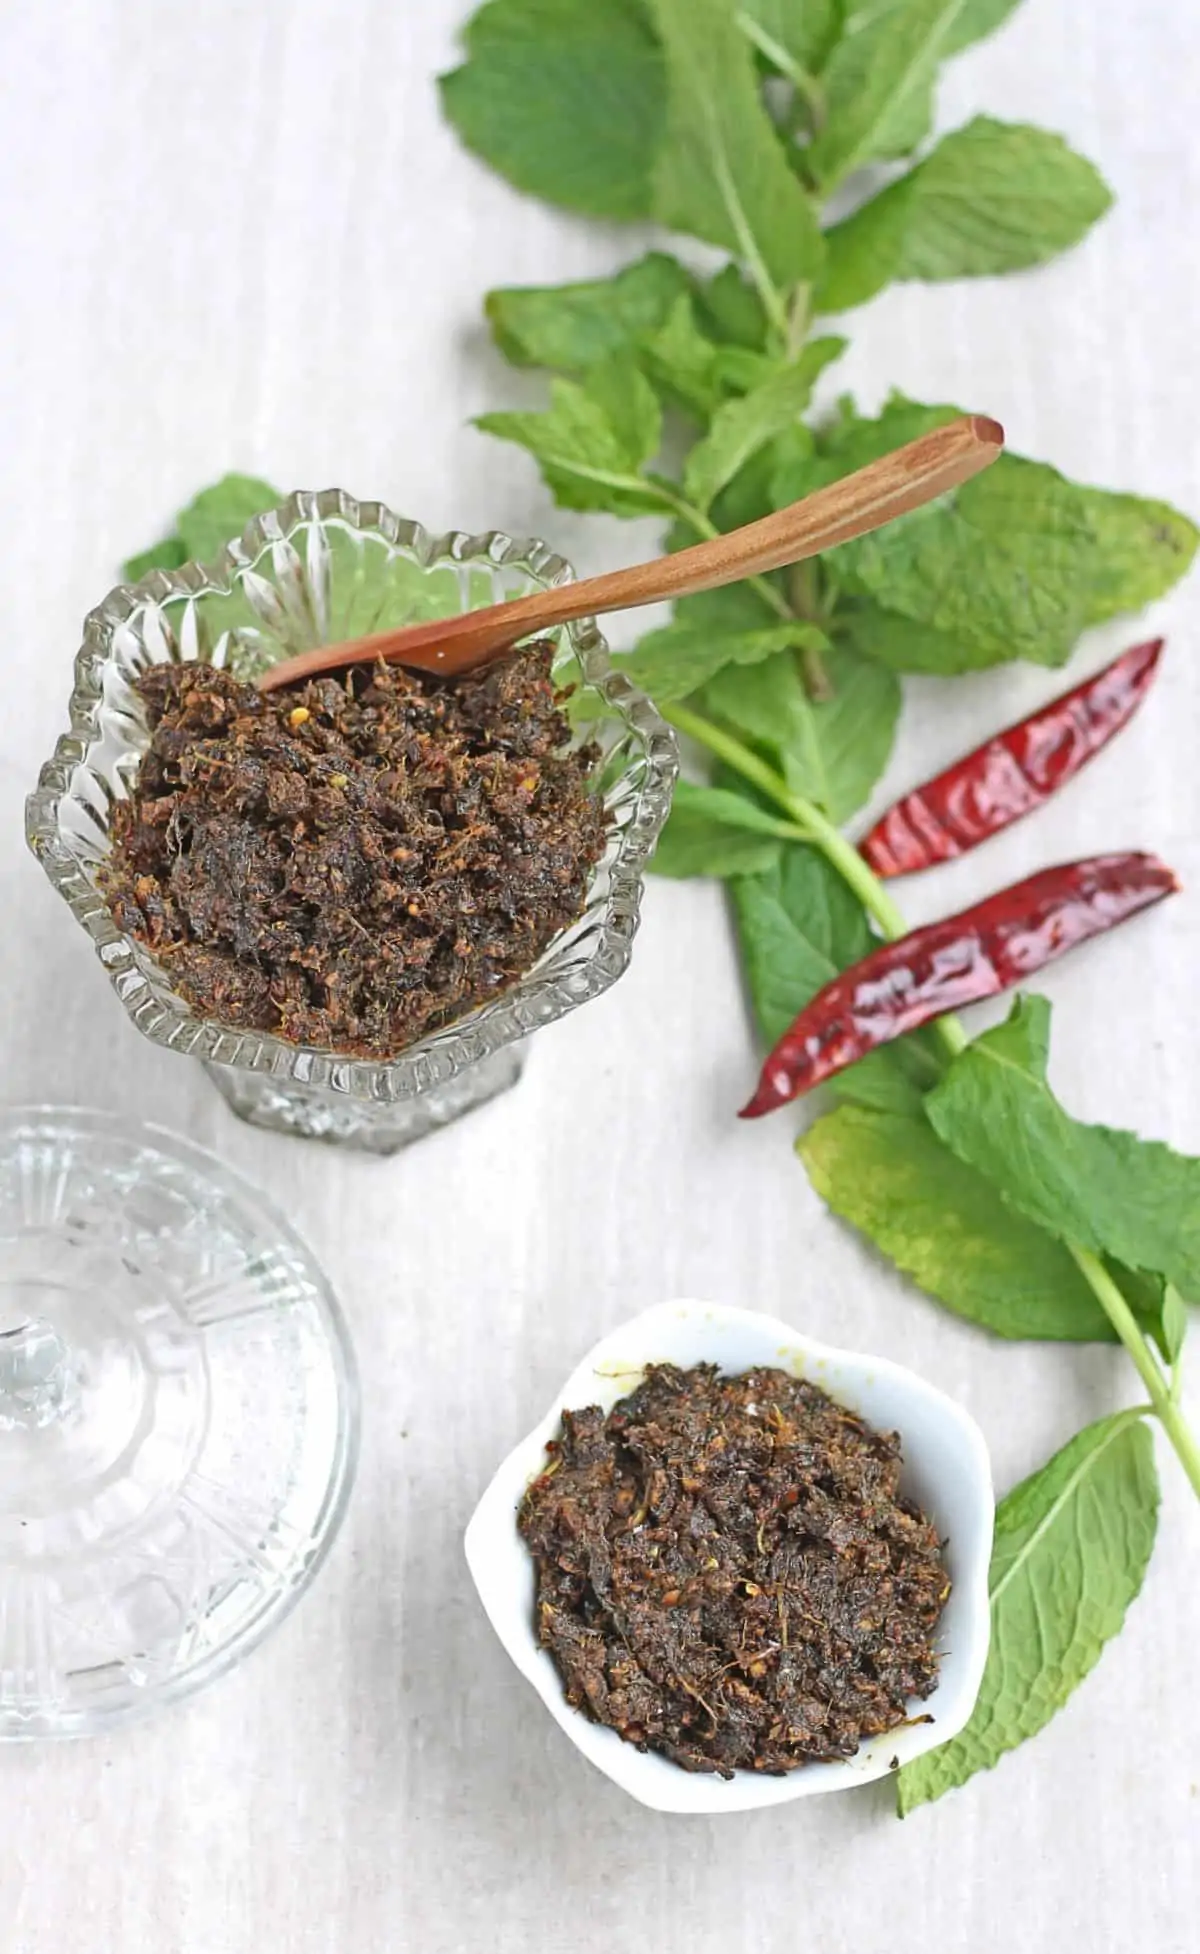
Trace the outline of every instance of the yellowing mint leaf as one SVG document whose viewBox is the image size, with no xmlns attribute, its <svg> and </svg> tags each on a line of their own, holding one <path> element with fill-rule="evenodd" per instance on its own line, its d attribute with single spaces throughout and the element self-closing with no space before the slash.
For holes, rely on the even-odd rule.
<svg viewBox="0 0 1200 1954">
<path fill-rule="evenodd" d="M 720 630 L 682 615 L 661 629 L 647 634 L 633 652 L 619 662 L 633 680 L 660 705 L 687 698 L 726 666 L 744 667 L 768 660 L 783 650 L 826 643 L 821 633 L 802 623 L 779 622 L 740 630 Z"/>
<path fill-rule="evenodd" d="M 525 446 L 538 462 L 544 479 L 561 506 L 579 510 L 605 510 L 624 517 L 660 512 L 668 505 L 664 492 L 638 474 L 642 464 L 658 445 L 659 411 L 653 390 L 631 362 L 610 362 L 590 374 L 586 385 L 558 378 L 551 385 L 552 405 L 548 412 L 497 412 L 478 417 L 475 424 L 483 431 Z"/>
<path fill-rule="evenodd" d="M 779 857 L 781 843 L 779 837 L 787 834 L 786 825 L 737 793 L 717 788 L 702 788 L 682 780 L 677 784 L 671 812 L 650 865 L 654 873 L 676 879 L 704 876 L 726 878 L 770 869 Z"/>
<path fill-rule="evenodd" d="M 800 1139 L 797 1149 L 815 1188 L 830 1208 L 862 1233 L 921 1288 L 957 1314 L 1004 1338 L 1082 1341 L 1113 1341 L 1112 1327 L 1067 1249 L 1051 1234 L 1013 1212 L 989 1181 L 957 1158 L 933 1132 L 918 1107 L 908 1116 L 848 1104 L 821 1118 Z"/>
<path fill-rule="evenodd" d="M 760 96 L 751 52 L 724 0 L 649 0 L 664 47 L 669 78 L 667 132 L 656 171 L 656 213 L 663 222 L 732 252 L 745 264 L 778 329 L 785 327 L 780 294 L 795 282 L 816 275 L 823 247 L 815 209 L 791 170 Z"/>
<path fill-rule="evenodd" d="M 513 364 L 543 366 L 575 375 L 615 355 L 634 351 L 665 325 L 678 301 L 686 305 L 691 281 L 678 261 L 663 253 L 651 253 L 609 278 L 549 287 L 503 288 L 489 292 L 484 306 L 496 343 Z"/>
<path fill-rule="evenodd" d="M 1097 170 L 1056 135 L 1027 125 L 1006 124 L 982 115 L 942 140 L 918 167 L 827 233 L 828 260 L 818 302 L 821 310 L 836 311 L 864 301 L 892 279 L 937 281 L 966 276 L 994 275 L 1038 265 L 1076 244 L 1108 208 L 1112 198 Z"/>
<path fill-rule="evenodd" d="M 846 341 L 831 338 L 811 341 L 796 361 L 775 371 L 751 392 L 720 407 L 707 436 L 691 450 L 684 472 L 684 496 L 700 510 L 707 510 L 717 494 L 760 449 L 797 422 L 811 399 L 812 388 L 818 373 L 844 350 Z"/>
<path fill-rule="evenodd" d="M 963 0 L 893 0 L 893 4 L 859 13 L 834 48 L 824 75 L 825 121 L 808 152 L 809 166 L 826 190 L 867 163 L 907 155 L 925 139 L 932 125 L 933 93 L 939 61 L 946 52 L 951 29 L 962 9 Z"/>
<path fill-rule="evenodd" d="M 1045 1727 L 1095 1666 L 1106 1643 L 1121 1630 L 1129 1605 L 1140 1591 L 1156 1536 L 1159 1496 L 1151 1433 L 1138 1413 L 1126 1411 L 1089 1426 L 1003 1500 L 998 1509 L 990 1576 L 992 1637 L 982 1688 L 970 1721 L 958 1736 L 902 1769 L 896 1780 L 901 1816 L 959 1786 Z"/>
<path fill-rule="evenodd" d="M 518 188 L 552 203 L 595 216 L 632 219 L 651 215 L 653 171 L 664 128 L 666 89 L 662 55 L 641 0 L 490 0 L 466 25 L 467 62 L 441 81 L 443 109 L 464 143 Z"/>
<path fill-rule="evenodd" d="M 1066 1240 L 1130 1266 L 1166 1277 L 1187 1298 L 1200 1298 L 1200 1161 L 1127 1131 L 1075 1121 L 1058 1102 L 1044 1077 L 1050 1006 L 1043 997 L 1019 998 L 1007 1022 L 973 1042 L 954 1062 L 926 1106 L 934 1130 L 957 1155 L 989 1179 L 1015 1211 Z"/>
</svg>

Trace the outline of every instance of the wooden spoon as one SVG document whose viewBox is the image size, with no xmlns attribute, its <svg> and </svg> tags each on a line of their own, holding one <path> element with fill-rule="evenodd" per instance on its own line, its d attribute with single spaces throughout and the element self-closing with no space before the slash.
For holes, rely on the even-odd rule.
<svg viewBox="0 0 1200 1954">
<path fill-rule="evenodd" d="M 683 597 L 787 566 L 878 528 L 970 479 L 997 458 L 1003 446 L 1003 428 L 985 416 L 966 416 L 949 423 L 779 511 L 729 533 L 652 561 L 431 623 L 396 628 L 348 642 L 321 646 L 275 665 L 257 681 L 265 692 L 357 663 L 383 659 L 426 672 L 452 675 L 485 663 L 520 640 L 576 619 Z"/>
</svg>

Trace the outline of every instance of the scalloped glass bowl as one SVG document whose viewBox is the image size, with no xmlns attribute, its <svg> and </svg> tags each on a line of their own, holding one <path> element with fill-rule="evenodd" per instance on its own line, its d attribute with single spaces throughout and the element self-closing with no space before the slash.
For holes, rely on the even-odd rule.
<svg viewBox="0 0 1200 1954">
<path fill-rule="evenodd" d="M 512 1085 L 521 1073 L 526 1035 L 605 991 L 626 970 L 637 926 L 644 868 L 669 810 L 678 759 L 673 735 L 648 700 L 612 667 L 602 635 L 586 620 L 560 633 L 555 675 L 576 684 L 572 710 L 579 734 L 600 747 L 597 780 L 609 817 L 609 845 L 591 880 L 585 912 L 515 987 L 386 1063 L 351 1059 L 197 1018 L 139 944 L 117 928 L 98 887 L 98 873 L 110 847 L 110 811 L 134 779 L 149 737 L 133 682 L 153 662 L 204 658 L 248 680 L 294 652 L 398 624 L 447 616 L 571 580 L 572 568 L 540 542 L 454 532 L 435 537 L 377 504 L 334 491 L 295 493 L 278 509 L 255 519 L 212 565 L 152 572 L 136 586 L 119 586 L 88 616 L 75 669 L 69 724 L 27 805 L 27 837 L 51 880 L 88 934 L 134 1024 L 154 1042 L 201 1059 L 237 1114 L 261 1126 L 389 1153 Z"/>
</svg>

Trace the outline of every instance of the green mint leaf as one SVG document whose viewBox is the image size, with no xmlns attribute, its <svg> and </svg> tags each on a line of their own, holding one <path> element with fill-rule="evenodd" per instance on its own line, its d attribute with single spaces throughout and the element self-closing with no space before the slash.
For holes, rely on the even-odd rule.
<svg viewBox="0 0 1200 1954">
<path fill-rule="evenodd" d="M 989 667 L 1003 660 L 993 640 L 978 646 L 973 640 L 953 637 L 869 603 L 850 600 L 838 612 L 838 624 L 850 646 L 864 656 L 884 664 L 897 673 L 949 676 Z"/>
<path fill-rule="evenodd" d="M 491 0 L 467 23 L 465 64 L 441 79 L 443 109 L 465 145 L 521 190 L 557 205 L 598 217 L 636 219 L 652 215 L 654 167 L 665 125 L 666 83 L 662 54 L 641 0 Z"/>
<path fill-rule="evenodd" d="M 1076 244 L 1112 204 L 1111 193 L 1093 165 L 1075 152 L 1059 136 L 1029 125 L 1007 124 L 982 115 L 942 140 L 914 172 L 914 191 L 901 258 L 900 277 L 927 280 L 998 274 L 1039 264 Z"/>
<path fill-rule="evenodd" d="M 653 458 L 662 443 L 662 414 L 654 389 L 634 361 L 628 357 L 618 356 L 592 368 L 583 383 L 586 394 L 601 410 L 615 434 L 630 467 L 638 469 Z"/>
<path fill-rule="evenodd" d="M 207 563 L 215 559 L 226 544 L 237 539 L 252 518 L 277 506 L 283 498 L 277 490 L 260 478 L 232 473 L 198 495 L 178 516 L 177 531 L 187 560 Z"/>
<path fill-rule="evenodd" d="M 886 189 L 827 234 L 827 262 L 817 308 L 837 312 L 864 301 L 892 280 L 936 281 L 968 276 L 996 275 L 1041 264 L 1077 243 L 1110 206 L 1111 195 L 1095 168 L 1054 134 L 1026 125 L 1007 124 L 981 116 L 942 140 L 909 175 Z"/>
<path fill-rule="evenodd" d="M 784 824 L 736 792 L 718 788 L 703 788 L 681 780 L 677 786 L 671 812 L 649 867 L 659 875 L 679 879 L 700 876 L 726 878 L 770 870 L 779 859 Z"/>
<path fill-rule="evenodd" d="M 1106 1643 L 1121 1630 L 1128 1608 L 1141 1589 L 1156 1535 L 1159 1495 L 1151 1432 L 1137 1415 L 1124 1411 L 1086 1428 L 999 1503 L 990 1573 L 992 1638 L 981 1691 L 971 1719 L 959 1736 L 900 1770 L 896 1787 L 901 1816 L 953 1789 L 1041 1730 L 1094 1668 Z"/>
<path fill-rule="evenodd" d="M 945 56 L 956 54 L 968 46 L 992 34 L 1004 23 L 1019 4 L 1021 0 L 966 0 L 962 10 L 948 32 L 943 52 Z"/>
<path fill-rule="evenodd" d="M 1062 1238 L 1136 1268 L 1164 1276 L 1187 1297 L 1200 1297 L 1200 1159 L 1180 1155 L 1161 1142 L 1143 1140 L 1134 1133 L 1075 1121 L 1058 1102 L 1044 1077 L 1050 1006 L 1044 997 L 1019 997 L 1007 1022 L 979 1038 L 958 1056 L 926 1104 L 933 1128 L 959 1157 L 985 1175 L 1016 1211 Z"/>
<path fill-rule="evenodd" d="M 814 383 L 819 373 L 845 350 L 846 341 L 834 338 L 810 341 L 796 361 L 781 368 L 743 397 L 728 402 L 717 411 L 708 435 L 693 448 L 687 459 L 683 483 L 685 497 L 695 506 L 706 511 L 714 499 L 749 460 L 778 435 L 796 424 L 810 400 Z"/>
<path fill-rule="evenodd" d="M 894 1114 L 847 1104 L 818 1120 L 796 1143 L 811 1182 L 828 1206 L 863 1234 L 922 1289 L 957 1314 L 1004 1338 L 1076 1341 L 1113 1341 L 1112 1327 L 1067 1249 L 1050 1233 L 1013 1213 L 989 1181 L 958 1159 L 930 1128 L 918 1105 L 912 1113 Z"/>
<path fill-rule="evenodd" d="M 1160 1276 L 1140 1269 L 1130 1269 L 1106 1255 L 1103 1259 L 1107 1272 L 1118 1285 L 1144 1331 L 1151 1336 L 1168 1364 L 1175 1362 L 1186 1330 L 1186 1310 L 1178 1291 Z"/>
<path fill-rule="evenodd" d="M 875 943 L 864 910 L 842 879 L 818 851 L 803 844 L 784 845 L 775 866 L 757 875 L 745 875 L 730 883 L 746 985 L 764 1043 L 772 1046 L 816 992 L 835 975 L 864 955 Z M 837 1087 L 848 1095 L 860 1092 L 869 1102 L 920 1113 L 920 1091 L 938 1077 L 938 1064 L 921 1033 L 878 1051 L 840 1075 Z"/>
<path fill-rule="evenodd" d="M 624 517 L 661 512 L 666 505 L 664 493 L 639 477 L 639 468 L 657 446 L 659 410 L 653 390 L 631 361 L 611 361 L 591 372 L 585 385 L 559 378 L 551 383 L 552 404 L 548 412 L 495 412 L 478 417 L 474 424 L 483 431 L 526 447 L 538 462 L 544 479 L 561 506 L 583 511 L 604 510 Z"/>
<path fill-rule="evenodd" d="M 1168 1364 L 1174 1365 L 1179 1359 L 1188 1329 L 1187 1313 L 1182 1297 L 1172 1284 L 1165 1284 L 1159 1344 L 1163 1355 Z"/>
<path fill-rule="evenodd" d="M 781 291 L 817 273 L 823 247 L 816 212 L 791 170 L 760 95 L 751 50 L 734 21 L 727 0 L 649 0 L 665 51 L 669 76 L 667 136 L 659 155 L 656 177 L 656 214 L 662 222 L 730 251 L 747 265 L 764 304 L 777 314 L 773 323 L 783 328 Z"/>
<path fill-rule="evenodd" d="M 820 314 L 841 313 L 867 302 L 889 284 L 901 279 L 905 243 L 910 224 L 919 174 L 919 168 L 866 201 L 848 217 L 825 232 L 826 256 L 824 271 L 816 293 L 815 309 Z"/>
<path fill-rule="evenodd" d="M 174 533 L 150 548 L 126 560 L 122 567 L 122 579 L 129 583 L 136 583 L 151 571 L 157 569 L 172 571 L 182 567 L 187 560 L 187 553 L 179 536 Z"/>
<path fill-rule="evenodd" d="M 1186 573 L 1196 553 L 1200 531 L 1188 518 L 1164 503 L 1086 487 L 1080 491 L 1095 540 L 1086 621 L 1090 624 L 1138 609 L 1162 596 Z"/>
<path fill-rule="evenodd" d="M 742 630 L 720 630 L 682 615 L 672 623 L 644 637 L 632 653 L 618 661 L 621 668 L 660 705 L 684 699 L 708 683 L 723 667 L 755 665 L 789 648 L 802 648 L 822 635 L 800 623 L 775 622 Z"/>
<path fill-rule="evenodd" d="M 843 21 L 846 0 L 734 0 L 735 16 L 744 33 L 775 70 L 788 78 L 802 80 L 819 73 L 837 40 Z"/>
<path fill-rule="evenodd" d="M 818 803 L 839 826 L 865 804 L 890 759 L 902 703 L 901 687 L 893 672 L 844 644 L 825 648 L 822 659 L 831 689 L 831 697 L 814 702 L 811 707 L 816 735 L 817 767 L 806 780 L 797 774 L 792 784 Z"/>
<path fill-rule="evenodd" d="M 835 46 L 824 74 L 825 123 L 808 150 L 808 161 L 817 179 L 827 190 L 867 163 L 908 155 L 927 137 L 932 123 L 934 86 L 938 67 L 964 0 L 894 0 L 894 4 L 862 13 Z"/>
<path fill-rule="evenodd" d="M 549 287 L 503 288 L 488 293 L 484 307 L 497 345 L 512 363 L 523 366 L 543 366 L 576 376 L 614 355 L 634 352 L 666 324 L 678 302 L 686 304 L 691 282 L 679 262 L 665 253 L 651 253 L 609 278 Z"/>
<path fill-rule="evenodd" d="M 816 703 L 809 699 L 795 656 L 788 649 L 746 671 L 744 661 L 727 665 L 705 688 L 698 709 L 750 737 L 780 764 L 793 791 L 816 803 L 839 825 L 866 802 L 890 755 L 901 704 L 901 689 L 893 673 L 845 646 L 833 647 L 818 627 L 797 625 L 797 633 L 808 633 L 804 647 L 820 651 L 831 683 L 832 697 Z"/>
<path fill-rule="evenodd" d="M 849 599 L 837 622 L 861 651 L 903 671 L 957 673 L 1019 658 L 1057 667 L 1066 661 L 1082 628 L 1161 595 L 1191 563 L 1200 531 L 1169 506 L 1073 484 L 1048 465 L 1006 453 L 984 475 L 873 536 L 843 546 L 829 556 Z M 924 407 L 895 395 L 878 417 L 866 420 L 850 411 L 820 436 L 816 454 L 793 453 L 777 470 L 770 487 L 777 506 L 834 479 L 954 417 L 950 406 Z"/>
<path fill-rule="evenodd" d="M 719 349 L 699 328 L 691 295 L 679 295 L 659 329 L 643 341 L 643 360 L 647 373 L 657 386 L 703 422 L 707 422 L 726 398 L 725 383 L 718 366 Z"/>
<path fill-rule="evenodd" d="M 712 337 L 722 342 L 760 352 L 766 347 L 770 324 L 760 297 L 735 264 L 730 264 L 697 290 L 696 299 L 701 325 Z"/>
</svg>

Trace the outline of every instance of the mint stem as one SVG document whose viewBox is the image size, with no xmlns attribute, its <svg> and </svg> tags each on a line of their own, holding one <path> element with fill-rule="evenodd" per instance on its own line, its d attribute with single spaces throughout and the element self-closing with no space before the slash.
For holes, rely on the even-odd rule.
<svg viewBox="0 0 1200 1954">
<path fill-rule="evenodd" d="M 663 713 L 679 731 L 705 747 L 750 782 L 791 818 L 800 836 L 818 847 L 852 890 L 889 940 L 896 941 L 910 933 L 906 918 L 860 854 L 817 806 L 791 790 L 784 779 L 739 740 L 684 706 L 671 705 Z M 1167 1379 L 1123 1294 L 1098 1257 L 1070 1239 L 1065 1244 L 1139 1373 L 1160 1423 L 1194 1491 L 1200 1498 L 1200 1447 L 1178 1404 L 1177 1374 Z M 960 1021 L 951 1014 L 932 1020 L 931 1027 L 950 1059 L 958 1055 L 970 1042 Z"/>
</svg>

